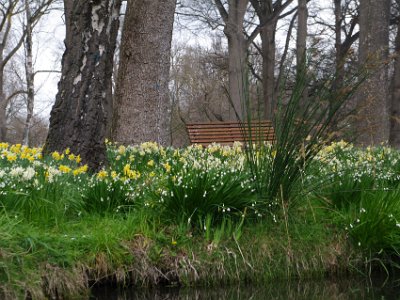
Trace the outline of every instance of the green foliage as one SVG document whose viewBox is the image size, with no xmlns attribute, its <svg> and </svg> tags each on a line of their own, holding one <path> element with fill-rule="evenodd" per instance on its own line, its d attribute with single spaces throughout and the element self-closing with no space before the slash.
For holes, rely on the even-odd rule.
<svg viewBox="0 0 400 300">
<path fill-rule="evenodd" d="M 391 256 L 399 257 L 400 251 L 400 190 L 398 186 L 395 190 L 376 190 L 372 191 L 368 190 L 361 192 L 360 203 L 356 203 L 350 207 L 349 211 L 344 213 L 348 222 L 346 229 L 353 244 L 363 252 L 367 258 L 372 259 L 379 258 L 383 260 L 390 259 L 386 263 L 390 262 Z"/>
<path fill-rule="evenodd" d="M 289 96 L 282 94 L 277 105 L 277 110 L 273 122 L 275 130 L 276 142 L 271 145 L 260 144 L 256 146 L 250 143 L 245 146 L 247 162 L 254 178 L 260 198 L 264 199 L 266 209 L 275 208 L 282 202 L 292 205 L 305 188 L 302 184 L 305 176 L 317 155 L 323 147 L 331 138 L 328 134 L 330 126 L 334 124 L 337 118 L 337 113 L 348 98 L 352 95 L 363 80 L 364 76 L 355 76 L 349 79 L 346 85 L 346 89 L 339 91 L 331 91 L 329 83 L 335 78 L 330 78 L 316 86 L 312 94 L 308 94 L 308 84 L 312 80 L 304 65 L 299 71 Z M 251 124 L 251 118 L 249 114 L 247 122 Z M 244 130 L 251 130 L 251 128 L 244 128 Z"/>
<path fill-rule="evenodd" d="M 274 201 L 265 201 L 271 174 L 289 175 L 272 171 L 277 154 L 276 145 L 266 145 L 252 148 L 261 180 L 254 183 L 252 165 L 248 163 L 241 147 L 223 147 L 215 145 L 205 148 L 194 146 L 183 149 L 165 149 L 153 143 L 135 147 L 123 147 L 109 146 L 110 166 L 96 174 L 88 174 L 75 158 L 65 153 L 42 159 L 37 156 L 32 162 L 23 158 L 23 153 L 31 150 L 13 150 L 8 146 L 2 152 L 0 159 L 1 208 L 0 213 L 0 256 L 0 289 L 4 281 L 8 286 L 29 278 L 38 289 L 56 284 L 52 280 L 67 281 L 73 287 L 84 288 L 88 276 L 97 279 L 116 276 L 121 284 L 126 280 L 121 274 L 133 272 L 139 284 L 160 281 L 158 270 L 179 277 L 180 282 L 192 283 L 200 275 L 207 279 L 248 280 L 256 277 L 268 279 L 280 277 L 321 275 L 348 268 L 354 262 L 360 267 L 360 257 L 369 261 L 381 260 L 384 264 L 396 261 L 399 256 L 400 197 L 399 192 L 400 152 L 385 147 L 358 149 L 344 142 L 338 142 L 325 147 L 311 159 L 307 168 L 296 162 L 301 172 L 297 181 L 292 187 L 291 193 L 298 192 L 305 197 L 288 211 L 291 203 L 281 197 L 283 185 Z M 262 204 L 266 213 L 272 213 L 273 218 L 259 210 Z M 358 255 L 348 257 L 348 248 Z M 76 278 L 83 280 L 84 284 L 79 285 Z M 256 194 L 261 189 L 265 194 Z"/>
<path fill-rule="evenodd" d="M 342 141 L 324 148 L 317 156 L 306 180 L 309 184 L 315 181 L 318 188 L 314 192 L 328 208 L 333 210 L 338 216 L 340 226 L 345 227 L 352 244 L 366 259 L 368 264 L 377 261 L 383 264 L 393 264 L 393 256 L 398 258 L 400 242 L 400 219 L 399 156 L 399 152 L 386 147 L 381 147 L 362 149 L 355 148 L 351 145 Z"/>
<path fill-rule="evenodd" d="M 161 209 L 161 213 L 170 221 L 176 221 L 177 217 L 190 223 L 206 216 L 210 215 L 214 221 L 218 222 L 226 215 L 234 215 L 241 216 L 246 208 L 250 207 L 254 200 L 254 192 L 247 173 L 243 170 L 241 165 L 232 159 L 232 154 L 227 152 L 225 156 L 220 153 L 204 150 L 200 148 L 191 148 L 181 154 L 177 155 L 166 163 L 172 167 L 165 175 L 160 188 L 153 195 L 152 199 L 145 204 L 158 210 Z M 230 150 L 228 148 L 220 152 Z M 219 151 L 217 147 L 214 151 Z"/>
</svg>

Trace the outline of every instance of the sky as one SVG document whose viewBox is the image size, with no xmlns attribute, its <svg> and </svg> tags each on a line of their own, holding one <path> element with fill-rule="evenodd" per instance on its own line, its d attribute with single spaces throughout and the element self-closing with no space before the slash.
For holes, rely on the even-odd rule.
<svg viewBox="0 0 400 300">
<path fill-rule="evenodd" d="M 35 28 L 34 41 L 35 64 L 34 65 L 35 71 L 51 70 L 56 71 L 61 71 L 61 59 L 64 49 L 65 28 L 63 24 L 63 13 L 59 11 L 53 11 L 48 15 L 43 17 L 40 22 Z M 34 113 L 47 119 L 50 114 L 50 111 L 54 102 L 57 91 L 57 85 L 60 77 L 60 73 L 40 72 L 35 77 L 35 89 L 36 93 L 35 98 L 35 106 Z"/>
</svg>

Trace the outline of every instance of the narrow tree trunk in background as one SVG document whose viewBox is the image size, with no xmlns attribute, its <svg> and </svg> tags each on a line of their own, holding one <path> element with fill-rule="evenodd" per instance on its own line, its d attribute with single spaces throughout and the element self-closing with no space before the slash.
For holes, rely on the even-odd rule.
<svg viewBox="0 0 400 300">
<path fill-rule="evenodd" d="M 113 68 L 113 58 L 119 24 L 119 13 L 121 5 L 121 0 L 76 1 L 64 0 L 66 27 L 66 38 L 65 43 L 66 49 L 62 59 L 62 75 L 58 87 L 58 93 L 51 114 L 49 132 L 44 150 L 45 152 L 60 151 L 70 148 L 72 152 L 81 156 L 82 162 L 88 164 L 89 168 L 94 171 L 99 169 L 105 163 L 106 157 L 105 138 L 107 121 L 107 113 L 106 108 L 112 100 L 112 84 L 111 80 Z"/>
<path fill-rule="evenodd" d="M 382 142 L 388 141 L 389 137 L 388 95 L 388 69 L 383 64 L 388 57 L 389 33 L 390 0 L 362 0 L 360 3 L 360 35 L 359 60 L 361 64 L 373 64 L 373 72 L 360 89 L 359 98 L 357 108 L 357 126 L 358 136 L 357 140 L 360 145 L 376 145 Z"/>
<path fill-rule="evenodd" d="M 335 71 L 336 75 L 334 81 L 332 85 L 332 89 L 336 91 L 342 87 L 343 79 L 343 74 L 344 60 L 342 48 L 342 11 L 341 0 L 334 0 L 335 27 Z"/>
<path fill-rule="evenodd" d="M 165 145 L 170 145 L 170 123 L 171 105 L 168 86 L 169 78 L 171 43 L 176 0 L 132 0 L 128 2 L 123 29 L 120 60 L 115 98 L 115 106 L 113 120 L 113 140 L 125 144 L 136 144 L 148 141 L 153 141 Z"/>
<path fill-rule="evenodd" d="M 25 69 L 26 73 L 27 95 L 27 114 L 24 127 L 23 138 L 23 145 L 29 145 L 29 139 L 30 129 L 32 125 L 32 120 L 34 108 L 34 79 L 33 58 L 32 45 L 33 47 L 32 36 L 31 11 L 30 9 L 29 0 L 25 0 L 26 27 L 25 56 Z"/>
<path fill-rule="evenodd" d="M 248 103 L 244 102 L 248 100 L 245 95 L 245 83 L 247 56 L 246 58 L 247 46 L 245 38 L 243 34 L 243 24 L 247 6 L 249 0 L 231 0 L 229 3 L 229 15 L 225 24 L 224 32 L 228 40 L 228 52 L 229 88 L 229 94 L 228 96 L 231 102 L 232 109 L 229 117 L 232 121 L 238 119 L 243 121 L 246 117 L 246 107 Z"/>
<path fill-rule="evenodd" d="M 305 80 L 302 77 L 306 76 L 305 72 L 306 62 L 307 28 L 308 13 L 307 4 L 307 0 L 298 0 L 298 23 L 296 43 L 296 63 L 297 75 L 299 80 Z M 300 108 L 303 109 L 307 102 L 307 97 L 308 93 L 307 88 L 305 88 L 300 102 Z"/>
<path fill-rule="evenodd" d="M 298 69 L 301 65 L 303 65 L 306 58 L 306 51 L 307 29 L 307 21 L 308 17 L 307 0 L 298 0 L 298 25 L 297 29 L 296 50 L 296 57 L 297 61 L 296 61 Z"/>
<path fill-rule="evenodd" d="M 275 88 L 275 71 L 276 49 L 275 34 L 277 22 L 277 18 L 276 21 L 274 21 L 270 24 L 262 29 L 260 34 L 262 45 L 262 55 L 263 61 L 262 65 L 263 83 L 264 109 L 264 117 L 267 119 L 272 120 L 274 114 L 274 110 L 276 105 Z"/>
<path fill-rule="evenodd" d="M 398 23 L 397 28 L 397 34 L 395 42 L 395 52 L 394 67 L 394 71 L 391 84 L 391 95 L 390 97 L 391 101 L 390 122 L 390 130 L 389 143 L 391 147 L 400 148 L 400 23 Z"/>
<path fill-rule="evenodd" d="M 333 92 L 338 92 L 342 88 L 343 84 L 344 74 L 343 75 L 344 69 L 344 60 L 345 58 L 343 53 L 342 44 L 342 9 L 341 0 L 334 0 L 335 27 L 335 76 L 331 88 Z M 331 102 L 329 103 L 330 107 L 330 111 L 334 110 L 335 104 Z"/>
<path fill-rule="evenodd" d="M 261 30 L 260 35 L 262 46 L 262 53 L 261 54 L 263 59 L 262 68 L 262 81 L 263 87 L 264 109 L 264 117 L 267 119 L 272 119 L 274 115 L 274 111 L 276 107 L 276 95 L 279 91 L 280 87 L 276 87 L 275 82 L 276 44 L 275 38 L 277 24 L 281 14 L 285 8 L 293 2 L 293 0 L 279 1 L 265 0 L 250 0 L 260 21 Z"/>
<path fill-rule="evenodd" d="M 4 90 L 4 69 L 2 66 L 3 56 L 2 54 L 3 52 L 0 48 L 0 142 L 4 142 L 6 140 L 7 130 L 7 123 L 6 116 L 7 104 L 5 95 Z"/>
</svg>

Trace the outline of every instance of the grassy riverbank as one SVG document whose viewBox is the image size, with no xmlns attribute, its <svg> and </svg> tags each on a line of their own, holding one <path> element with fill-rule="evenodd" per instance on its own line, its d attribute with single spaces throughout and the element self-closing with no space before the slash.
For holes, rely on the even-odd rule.
<svg viewBox="0 0 400 300">
<path fill-rule="evenodd" d="M 2 258 L 1 274 L 3 293 L 13 299 L 16 292 L 23 294 L 27 292 L 35 298 L 40 299 L 46 295 L 83 294 L 87 292 L 89 287 L 96 283 L 145 286 L 162 284 L 210 285 L 251 282 L 255 283 L 268 281 L 279 278 L 320 278 L 348 271 L 356 256 L 348 246 L 343 234 L 335 231 L 328 219 L 323 223 L 317 223 L 309 216 L 288 224 L 288 231 L 283 224 L 264 221 L 245 224 L 239 229 L 237 224 L 226 223 L 225 229 L 218 226 L 206 232 L 196 232 L 184 225 L 166 226 L 154 221 L 147 222 L 133 215 L 123 217 L 109 216 L 87 216 L 78 221 L 72 221 L 49 227 L 20 222 L 2 216 L 0 229 L 3 234 L 0 245 Z"/>
<path fill-rule="evenodd" d="M 277 181 L 270 178 L 280 176 L 284 184 L 285 178 L 268 166 L 276 164 L 282 154 L 273 147 L 267 146 L 254 155 L 260 173 L 255 172 L 239 145 L 232 148 L 213 146 L 206 149 L 195 147 L 180 150 L 163 148 L 153 143 L 147 143 L 137 147 L 109 146 L 108 152 L 110 165 L 96 174 L 88 174 L 86 167 L 80 164 L 80 158 L 67 151 L 42 158 L 40 150 L 13 145 L 1 144 L 0 168 L 0 233 L 0 288 L 2 296 L 11 298 L 24 295 L 37 299 L 50 296 L 87 293 L 90 286 L 107 282 L 125 285 L 154 285 L 158 284 L 195 285 L 213 285 L 223 283 L 263 282 L 288 277 L 315 278 L 351 272 L 367 272 L 373 264 L 396 268 L 400 239 L 400 201 L 398 185 L 400 181 L 400 153 L 385 147 L 361 150 L 342 142 L 325 147 L 287 188 L 281 183 L 280 187 L 282 198 L 269 192 Z M 257 174 L 266 174 L 271 177 L 258 178 Z M 297 158 L 292 163 L 300 165 Z"/>
</svg>

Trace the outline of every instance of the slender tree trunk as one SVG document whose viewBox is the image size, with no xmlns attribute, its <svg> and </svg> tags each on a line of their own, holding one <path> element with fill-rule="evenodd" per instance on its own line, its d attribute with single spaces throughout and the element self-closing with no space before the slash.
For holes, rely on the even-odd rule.
<svg viewBox="0 0 400 300">
<path fill-rule="evenodd" d="M 246 108 L 249 104 L 246 99 L 245 90 L 246 89 L 245 82 L 247 59 L 247 51 L 249 44 L 249 40 L 245 38 L 243 31 L 244 31 L 243 27 L 244 17 L 246 13 L 249 0 L 227 0 L 228 8 L 226 8 L 221 0 L 214 0 L 214 2 L 224 23 L 224 33 L 228 40 L 228 75 L 229 79 L 228 96 L 231 108 L 229 114 L 229 120 L 244 120 L 246 117 Z"/>
<path fill-rule="evenodd" d="M 297 32 L 296 49 L 297 67 L 301 66 L 304 62 L 306 58 L 306 51 L 307 29 L 307 21 L 308 17 L 307 0 L 298 0 L 298 25 Z"/>
<path fill-rule="evenodd" d="M 4 142 L 6 140 L 7 130 L 7 116 L 6 118 L 7 105 L 6 96 L 4 92 L 4 68 L 3 57 L 4 47 L 0 45 L 0 142 Z"/>
<path fill-rule="evenodd" d="M 298 80 L 305 80 L 304 76 L 307 76 L 306 71 L 306 52 L 308 27 L 307 26 L 308 15 L 307 0 L 298 0 L 298 23 L 296 43 L 296 65 Z M 304 110 L 306 108 L 307 104 L 308 90 L 305 86 L 299 105 L 300 110 Z"/>
<path fill-rule="evenodd" d="M 232 109 L 233 114 L 230 114 L 230 119 L 237 119 L 244 120 L 246 117 L 247 107 L 250 103 L 246 103 L 245 88 L 246 90 L 245 82 L 247 58 L 247 42 L 243 34 L 243 27 L 244 17 L 247 10 L 248 0 L 229 0 L 229 15 L 225 27 L 224 32 L 228 39 L 228 44 L 229 54 L 228 58 L 229 64 L 229 97 L 231 101 Z"/>
<path fill-rule="evenodd" d="M 271 120 L 273 117 L 276 104 L 275 89 L 275 71 L 276 49 L 275 35 L 277 20 L 275 20 L 268 25 L 264 27 L 260 34 L 262 46 L 262 53 L 263 61 L 262 65 L 263 83 L 264 107 L 264 118 Z"/>
<path fill-rule="evenodd" d="M 342 87 L 343 80 L 343 76 L 344 58 L 342 47 L 342 11 L 341 0 L 334 0 L 335 27 L 335 71 L 336 75 L 334 81 L 332 85 L 332 89 L 336 91 Z"/>
<path fill-rule="evenodd" d="M 260 34 L 262 46 L 262 52 L 263 64 L 262 64 L 264 107 L 264 117 L 267 119 L 272 119 L 276 108 L 276 99 L 277 89 L 275 77 L 276 49 L 275 35 L 278 21 L 284 9 L 294 1 L 292 0 L 280 1 L 264 0 L 250 0 L 260 21 L 260 27 L 261 29 Z"/>
<path fill-rule="evenodd" d="M 49 134 L 44 148 L 44 152 L 62 151 L 69 147 L 72 152 L 80 155 L 84 163 L 88 164 L 89 168 L 94 171 L 99 169 L 105 163 L 106 157 L 105 139 L 107 124 L 107 108 L 112 100 L 112 84 L 111 80 L 113 67 L 113 58 L 119 24 L 119 13 L 122 0 L 75 1 L 64 0 L 66 24 L 66 38 L 65 43 L 66 49 L 62 59 L 62 75 L 58 86 L 59 90 L 51 113 Z"/>
<path fill-rule="evenodd" d="M 388 70 L 383 64 L 388 57 L 389 33 L 390 0 L 362 0 L 360 3 L 360 34 L 359 59 L 361 64 L 365 63 L 372 64 L 374 69 L 372 74 L 367 80 L 361 89 L 357 106 L 358 122 L 358 143 L 362 145 L 376 145 L 388 141 L 389 137 L 388 95 Z"/>
<path fill-rule="evenodd" d="M 397 34 L 395 42 L 395 52 L 394 67 L 394 71 L 391 84 L 391 103 L 390 108 L 391 106 L 390 117 L 390 131 L 389 142 L 392 147 L 400 148 L 400 23 L 398 23 L 397 27 Z"/>
<path fill-rule="evenodd" d="M 170 145 L 170 123 L 171 105 L 168 88 L 172 34 L 176 0 L 133 0 L 128 2 L 122 37 L 120 64 L 118 72 L 117 88 L 115 98 L 115 105 L 113 121 L 113 140 L 125 144 L 136 144 L 148 141 L 153 141 L 163 145 Z"/>
<path fill-rule="evenodd" d="M 229 81 L 229 97 L 231 104 L 231 108 L 229 116 L 230 120 L 237 120 L 235 119 L 244 120 L 245 118 L 246 105 L 245 86 L 246 59 L 246 42 L 242 32 L 236 22 L 241 22 L 230 20 L 225 29 L 225 34 L 228 39 L 228 53 L 229 51 L 228 59 Z M 243 23 L 239 23 L 241 26 Z"/>
<path fill-rule="evenodd" d="M 26 56 L 25 69 L 26 73 L 27 93 L 27 114 L 25 122 L 24 130 L 23 135 L 23 145 L 29 145 L 29 139 L 30 131 L 32 124 L 32 120 L 34 108 L 34 79 L 33 58 L 32 45 L 33 47 L 32 36 L 31 12 L 30 7 L 29 0 L 25 0 L 26 26 L 25 30 L 26 30 L 25 54 Z"/>
</svg>

